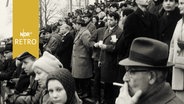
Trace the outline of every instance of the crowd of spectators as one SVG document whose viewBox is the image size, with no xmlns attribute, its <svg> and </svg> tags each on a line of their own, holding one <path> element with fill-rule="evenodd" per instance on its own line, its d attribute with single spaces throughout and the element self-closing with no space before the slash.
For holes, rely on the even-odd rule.
<svg viewBox="0 0 184 104">
<path fill-rule="evenodd" d="M 5 101 L 9 104 L 58 104 L 59 101 L 63 104 L 79 104 L 89 102 L 93 104 L 119 104 L 125 96 L 119 95 L 120 87 L 113 85 L 114 82 L 124 84 L 125 88 L 131 87 L 133 88 L 138 86 L 133 86 L 127 85 L 128 81 L 122 77 L 127 78 L 127 69 L 134 68 L 134 64 L 118 64 L 125 58 L 129 57 L 129 60 L 133 60 L 131 55 L 134 54 L 135 61 L 139 61 L 139 59 L 144 58 L 151 59 L 146 56 L 142 57 L 140 53 L 132 52 L 134 45 L 140 46 L 137 52 L 142 51 L 143 55 L 153 51 L 157 54 L 160 54 L 153 49 L 155 49 L 154 45 L 159 46 L 165 46 L 169 47 L 163 54 L 167 55 L 169 53 L 171 55 L 163 57 L 169 61 L 175 63 L 173 56 L 178 55 L 179 50 L 182 56 L 182 48 L 180 47 L 175 50 L 176 41 L 181 40 L 180 42 L 184 41 L 182 37 L 183 33 L 183 26 L 178 24 L 183 20 L 179 20 L 184 16 L 184 0 L 139 0 L 131 1 L 127 0 L 121 3 L 115 2 L 106 4 L 102 2 L 89 5 L 85 8 L 77 9 L 63 18 L 59 19 L 56 23 L 41 28 L 39 34 L 39 44 L 40 58 L 37 59 L 27 52 L 22 53 L 21 55 L 14 59 L 12 59 L 12 42 L 6 43 L 5 48 L 1 53 L 0 66 L 0 81 L 8 84 L 5 86 L 15 91 L 7 96 Z M 176 98 L 179 103 L 171 103 L 174 104 L 184 104 L 184 93 L 183 80 L 184 73 L 182 69 L 178 69 L 171 66 L 167 69 L 168 75 L 162 82 L 166 81 L 172 85 L 172 88 L 180 99 Z M 138 97 L 134 103 L 125 103 L 127 104 L 143 104 L 143 102 L 137 103 Z M 157 79 L 155 73 L 160 75 L 160 72 L 154 72 L 154 78 Z M 176 80 L 181 80 L 182 83 L 178 84 Z M 142 39 L 134 40 L 140 37 L 147 37 Z M 151 62 L 146 64 L 152 63 L 156 57 L 151 57 L 153 58 Z M 158 84 L 159 83 L 154 84 L 150 82 L 150 86 Z M 174 30 L 179 25 L 179 30 Z M 141 41 L 145 42 L 145 44 L 139 43 Z M 140 67 L 147 67 L 145 64 Z M 158 61 L 162 64 L 163 60 Z M 174 96 L 175 96 L 173 92 L 169 90 Z M 180 36 L 176 35 L 180 32 Z M 153 43 L 153 47 L 149 45 Z M 143 49 L 141 45 L 145 45 Z M 149 65 L 150 70 L 153 70 Z M 157 42 L 159 41 L 164 43 Z"/>
</svg>

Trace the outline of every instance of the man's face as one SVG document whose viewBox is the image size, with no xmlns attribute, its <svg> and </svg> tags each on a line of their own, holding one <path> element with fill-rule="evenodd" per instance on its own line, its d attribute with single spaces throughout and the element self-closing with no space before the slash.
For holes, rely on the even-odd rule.
<svg viewBox="0 0 184 104">
<path fill-rule="evenodd" d="M 123 78 L 124 81 L 128 83 L 128 89 L 131 96 L 133 96 L 138 90 L 142 90 L 143 94 L 144 93 L 148 90 L 149 86 L 149 74 L 148 70 L 147 72 L 145 68 L 137 67 L 126 67 L 126 72 Z"/>
<path fill-rule="evenodd" d="M 82 18 L 84 19 L 85 23 L 87 23 L 91 20 L 89 19 L 91 18 L 87 17 Z"/>
<path fill-rule="evenodd" d="M 76 30 L 79 31 L 81 26 L 78 24 L 76 24 L 75 27 Z"/>
<path fill-rule="evenodd" d="M 46 42 L 50 39 L 51 35 L 51 33 L 47 32 L 46 33 L 42 33 L 40 34 L 40 38 L 41 38 Z"/>
<path fill-rule="evenodd" d="M 184 15 L 184 0 L 179 0 L 179 4 L 178 7 L 180 10 L 180 14 L 183 15 Z"/>
<path fill-rule="evenodd" d="M 22 64 L 22 68 L 28 76 L 29 75 L 32 73 L 34 73 L 33 69 L 32 68 L 33 63 L 34 63 L 33 59 L 30 58 L 32 57 L 28 57 L 28 58 L 23 59 Z"/>
<path fill-rule="evenodd" d="M 10 51 L 5 51 L 4 54 L 5 59 L 7 60 L 12 58 L 12 52 Z"/>
<path fill-rule="evenodd" d="M 150 2 L 150 0 L 136 0 L 136 3 L 139 5 L 144 6 L 148 6 Z"/>
<path fill-rule="evenodd" d="M 102 12 L 101 11 L 101 10 L 98 6 L 96 9 L 97 14 L 98 13 Z"/>
<path fill-rule="evenodd" d="M 108 23 L 109 27 L 113 27 L 119 22 L 113 18 L 115 17 L 110 17 L 109 15 L 108 19 Z"/>
<path fill-rule="evenodd" d="M 66 28 L 65 24 L 59 27 L 60 28 L 60 32 L 58 33 L 62 34 L 65 34 L 68 30 Z"/>
<path fill-rule="evenodd" d="M 174 1 L 176 0 L 164 0 L 163 3 L 163 7 L 165 11 L 173 11 L 177 5 L 178 4 Z"/>
<path fill-rule="evenodd" d="M 110 10 L 112 12 L 116 12 L 117 10 L 117 8 L 116 7 L 112 7 L 111 5 Z"/>
</svg>

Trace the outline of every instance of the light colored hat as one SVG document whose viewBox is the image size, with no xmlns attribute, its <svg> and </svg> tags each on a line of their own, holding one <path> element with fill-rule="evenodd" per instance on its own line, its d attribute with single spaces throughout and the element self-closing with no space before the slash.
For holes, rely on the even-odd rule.
<svg viewBox="0 0 184 104">
<path fill-rule="evenodd" d="M 42 70 L 47 73 L 54 72 L 52 71 L 61 70 L 59 69 L 63 68 L 63 66 L 61 62 L 54 56 L 48 52 L 46 50 L 43 54 L 43 56 L 42 56 L 37 60 L 35 61 L 32 67 L 34 70 L 38 68 Z"/>
</svg>

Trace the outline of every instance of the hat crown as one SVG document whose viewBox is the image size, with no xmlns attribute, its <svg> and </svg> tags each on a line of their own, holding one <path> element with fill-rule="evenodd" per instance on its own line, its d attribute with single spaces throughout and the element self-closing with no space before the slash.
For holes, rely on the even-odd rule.
<svg viewBox="0 0 184 104">
<path fill-rule="evenodd" d="M 164 43 L 157 40 L 152 39 L 143 37 L 139 37 L 141 38 L 137 38 L 133 41 L 130 49 L 129 58 L 131 60 L 143 63 L 153 66 L 165 66 L 167 65 L 168 53 L 168 45 Z"/>
</svg>

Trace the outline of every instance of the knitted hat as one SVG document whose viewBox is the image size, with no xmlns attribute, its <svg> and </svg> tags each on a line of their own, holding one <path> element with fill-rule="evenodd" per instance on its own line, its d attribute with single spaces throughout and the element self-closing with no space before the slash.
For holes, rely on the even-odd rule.
<svg viewBox="0 0 184 104">
<path fill-rule="evenodd" d="M 63 86 L 66 92 L 67 96 L 67 100 L 65 104 L 75 104 L 76 100 L 75 95 L 75 83 L 74 79 L 71 74 L 67 69 L 62 68 L 62 70 L 58 70 L 53 72 L 49 74 L 46 84 L 47 87 L 46 87 L 48 90 L 48 84 L 49 80 L 53 80 L 54 79 L 59 81 Z"/>
<path fill-rule="evenodd" d="M 32 67 L 34 70 L 38 68 L 47 73 L 49 73 L 60 69 L 64 67 L 63 66 L 61 63 L 56 57 L 49 53 L 49 52 L 46 51 L 42 54 L 44 55 L 39 58 L 39 59 L 35 61 Z"/>
</svg>

